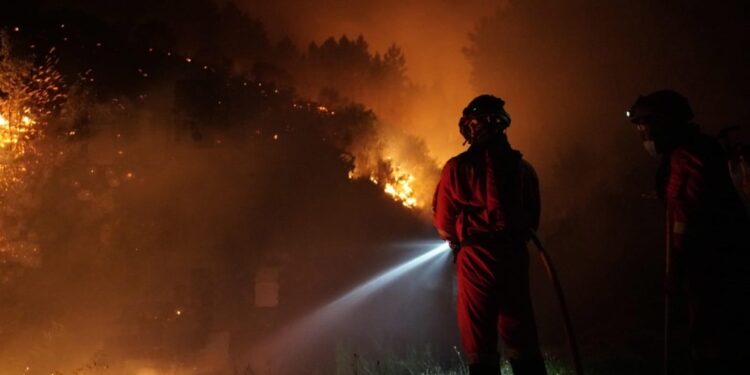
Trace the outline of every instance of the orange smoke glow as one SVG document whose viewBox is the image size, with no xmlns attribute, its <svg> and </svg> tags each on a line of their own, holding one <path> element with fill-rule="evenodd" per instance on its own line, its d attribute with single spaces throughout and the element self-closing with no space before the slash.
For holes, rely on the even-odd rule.
<svg viewBox="0 0 750 375">
<path fill-rule="evenodd" d="M 355 6 L 341 0 L 330 0 L 322 2 L 304 3 L 283 1 L 260 4 L 248 1 L 237 2 L 247 11 L 263 20 L 272 38 L 277 40 L 288 34 L 299 46 L 305 46 L 312 40 L 320 43 L 330 37 L 345 35 L 352 39 L 362 34 L 371 50 L 384 53 L 394 43 L 404 50 L 407 68 L 406 74 L 415 87 L 423 88 L 417 97 L 403 101 L 365 92 L 353 93 L 353 99 L 370 107 L 386 125 L 424 140 L 430 155 L 441 165 L 449 158 L 462 151 L 462 141 L 456 125 L 461 110 L 469 100 L 479 94 L 470 84 L 471 66 L 463 51 L 470 41 L 469 35 L 475 27 L 475 21 L 493 14 L 499 6 L 505 6 L 505 1 L 474 0 L 466 2 L 438 2 L 427 0 L 401 2 L 393 0 L 359 3 Z M 311 97 L 317 96 L 318 91 L 306 93 Z M 299 13 L 311 15 L 303 18 L 298 17 Z M 505 96 L 504 92 L 495 92 L 500 96 Z M 518 102 L 510 99 L 509 104 Z M 296 9 L 288 13 L 287 9 Z"/>
</svg>

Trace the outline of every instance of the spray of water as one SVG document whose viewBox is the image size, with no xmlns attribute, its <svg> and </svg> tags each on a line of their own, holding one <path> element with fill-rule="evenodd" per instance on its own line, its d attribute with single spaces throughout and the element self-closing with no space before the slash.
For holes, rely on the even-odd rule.
<svg viewBox="0 0 750 375">
<path fill-rule="evenodd" d="M 448 243 L 432 244 L 428 250 L 415 257 L 396 265 L 356 286 L 349 291 L 296 322 L 289 325 L 271 339 L 253 350 L 251 361 L 255 370 L 261 373 L 278 373 L 284 366 L 284 362 L 299 356 L 303 351 L 316 346 L 322 336 L 346 325 L 347 316 L 355 312 L 355 308 L 361 305 L 376 293 L 395 283 L 416 269 L 431 263 L 439 263 L 438 260 L 445 260 L 449 253 Z M 424 268 L 434 275 L 441 267 L 429 267 Z M 279 354 L 284 356 L 285 360 L 279 360 Z"/>
<path fill-rule="evenodd" d="M 444 243 L 419 256 L 394 267 L 374 277 L 337 299 L 328 304 L 316 312 L 316 314 L 328 315 L 348 310 L 364 300 L 375 292 L 394 282 L 414 269 L 443 254 L 447 254 L 448 244 Z"/>
</svg>

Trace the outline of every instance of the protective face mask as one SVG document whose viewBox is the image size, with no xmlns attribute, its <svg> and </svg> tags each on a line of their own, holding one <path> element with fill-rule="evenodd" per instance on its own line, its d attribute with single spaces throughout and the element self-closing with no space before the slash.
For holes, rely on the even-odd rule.
<svg viewBox="0 0 750 375">
<path fill-rule="evenodd" d="M 656 149 L 655 142 L 652 140 L 645 140 L 647 141 L 643 141 L 643 145 L 647 153 L 651 156 L 655 158 L 657 158 L 660 156 Z"/>
</svg>

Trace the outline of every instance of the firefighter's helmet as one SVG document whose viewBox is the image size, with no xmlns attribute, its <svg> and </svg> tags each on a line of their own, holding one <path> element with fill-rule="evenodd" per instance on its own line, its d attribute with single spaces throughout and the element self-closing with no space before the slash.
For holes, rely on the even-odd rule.
<svg viewBox="0 0 750 375">
<path fill-rule="evenodd" d="M 639 96 L 626 115 L 630 121 L 636 124 L 643 122 L 648 122 L 656 118 L 671 124 L 688 124 L 693 118 L 693 112 L 688 101 L 685 97 L 673 90 L 659 90 L 644 96 Z"/>
<path fill-rule="evenodd" d="M 495 135 L 503 133 L 506 128 L 510 125 L 511 120 L 509 114 L 505 111 L 504 106 L 505 102 L 501 99 L 492 95 L 485 94 L 477 97 L 472 100 L 463 111 L 461 119 L 459 121 L 459 130 L 465 141 L 471 144 L 483 142 L 491 138 Z"/>
</svg>

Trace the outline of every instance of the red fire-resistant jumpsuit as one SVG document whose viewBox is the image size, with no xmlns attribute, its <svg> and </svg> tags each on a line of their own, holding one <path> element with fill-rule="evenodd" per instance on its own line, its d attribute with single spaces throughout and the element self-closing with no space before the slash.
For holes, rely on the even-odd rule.
<svg viewBox="0 0 750 375">
<path fill-rule="evenodd" d="M 525 360 L 541 359 L 536 327 L 529 293 L 528 258 L 526 247 L 529 228 L 536 229 L 539 221 L 540 207 L 538 181 L 534 169 L 506 142 L 471 146 L 469 150 L 449 160 L 444 167 L 434 198 L 434 224 L 443 239 L 462 243 L 456 261 L 458 294 L 457 313 L 463 348 L 470 364 L 498 364 L 498 329 L 503 342 L 505 353 L 510 359 Z"/>
<path fill-rule="evenodd" d="M 748 215 L 729 175 L 725 157 L 718 143 L 711 138 L 703 135 L 695 135 L 666 155 L 659 169 L 657 180 L 658 189 L 666 204 L 667 214 L 667 228 L 673 280 L 667 280 L 671 289 L 684 289 L 688 301 L 691 342 L 694 358 L 698 360 L 736 360 L 748 355 L 748 343 L 750 311 L 746 308 L 750 293 L 748 258 L 750 252 Z"/>
</svg>

